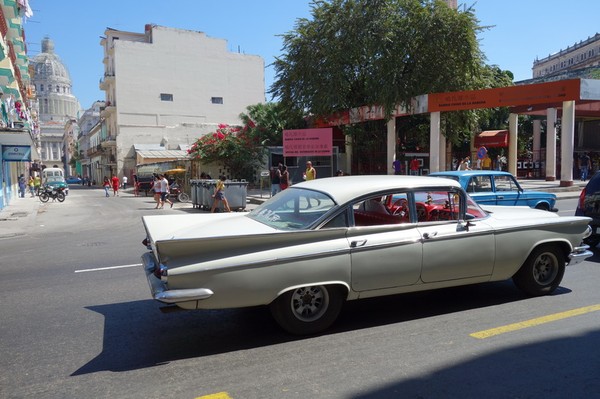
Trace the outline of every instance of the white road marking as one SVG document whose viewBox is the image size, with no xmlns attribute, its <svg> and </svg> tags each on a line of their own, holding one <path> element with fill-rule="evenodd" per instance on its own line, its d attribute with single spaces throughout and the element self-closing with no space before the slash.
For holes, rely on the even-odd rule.
<svg viewBox="0 0 600 399">
<path fill-rule="evenodd" d="M 75 273 L 93 272 L 100 271 L 110 270 L 124 268 L 128 268 L 142 266 L 142 263 L 137 263 L 139 264 L 135 264 L 116 266 L 99 268 L 89 269 L 75 270 Z"/>
</svg>

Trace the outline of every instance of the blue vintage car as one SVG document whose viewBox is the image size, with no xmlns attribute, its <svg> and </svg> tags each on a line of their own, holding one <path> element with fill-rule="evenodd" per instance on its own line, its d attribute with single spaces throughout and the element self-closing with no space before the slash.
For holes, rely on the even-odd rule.
<svg viewBox="0 0 600 399">
<path fill-rule="evenodd" d="M 488 170 L 462 170 L 460 171 L 447 171 L 430 173 L 431 176 L 450 178 L 459 182 L 465 191 L 478 203 L 482 205 L 528 206 L 534 208 L 556 212 L 555 204 L 556 202 L 556 195 L 545 192 L 527 191 L 523 190 L 513 175 L 507 172 Z"/>
</svg>

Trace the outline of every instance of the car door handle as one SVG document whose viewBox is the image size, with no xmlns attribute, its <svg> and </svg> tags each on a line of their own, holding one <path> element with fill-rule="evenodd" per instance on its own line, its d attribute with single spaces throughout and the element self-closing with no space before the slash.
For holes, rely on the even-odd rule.
<svg viewBox="0 0 600 399">
<path fill-rule="evenodd" d="M 430 232 L 426 232 L 422 234 L 424 239 L 429 239 L 435 237 L 437 234 L 437 232 L 433 232 L 429 233 Z"/>
<path fill-rule="evenodd" d="M 351 247 L 354 248 L 360 247 L 364 246 L 367 242 L 367 241 L 365 238 L 364 240 L 354 241 L 351 242 Z"/>
<path fill-rule="evenodd" d="M 497 196 L 498 199 L 504 199 L 504 196 Z"/>
</svg>

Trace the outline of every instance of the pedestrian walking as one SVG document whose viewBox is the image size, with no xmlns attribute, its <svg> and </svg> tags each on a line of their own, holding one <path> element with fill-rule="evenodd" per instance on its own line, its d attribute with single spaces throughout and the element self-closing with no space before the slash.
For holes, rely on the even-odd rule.
<svg viewBox="0 0 600 399">
<path fill-rule="evenodd" d="M 304 180 L 309 181 L 309 180 L 313 180 L 317 178 L 317 174 L 316 170 L 313 166 L 312 162 L 307 160 L 306 165 L 306 169 L 303 175 Z"/>
<path fill-rule="evenodd" d="M 219 202 L 223 202 L 224 207 L 227 212 L 231 212 L 229 205 L 224 193 L 226 176 L 220 176 L 220 177 L 216 184 L 214 193 L 212 197 L 214 198 L 213 203 L 211 210 L 211 214 L 214 212 Z"/>
<path fill-rule="evenodd" d="M 280 182 L 280 187 L 282 191 L 288 188 L 289 186 L 289 173 L 286 165 L 284 165 L 282 166 Z"/>
<path fill-rule="evenodd" d="M 280 162 L 277 167 L 278 168 L 272 167 L 271 170 L 271 196 L 273 196 L 277 194 L 277 193 L 281 191 L 281 173 L 282 165 Z"/>
<path fill-rule="evenodd" d="M 33 176 L 29 176 L 28 184 L 30 192 L 32 198 L 35 197 L 35 189 L 34 180 Z"/>
<path fill-rule="evenodd" d="M 420 164 L 418 159 L 417 158 L 413 158 L 411 161 L 409 166 L 411 175 L 419 175 Z"/>
<path fill-rule="evenodd" d="M 158 209 L 160 205 L 161 185 L 161 180 L 160 180 L 158 175 L 154 173 L 154 178 L 152 186 L 152 190 L 154 191 L 154 199 L 156 203 L 155 209 Z"/>
<path fill-rule="evenodd" d="M 105 176 L 103 182 L 103 186 L 105 193 L 105 197 L 109 197 L 109 191 L 111 187 L 111 184 L 107 176 Z"/>
<path fill-rule="evenodd" d="M 24 198 L 27 185 L 27 181 L 24 175 L 25 174 L 21 174 L 18 181 L 19 187 L 19 193 L 21 198 Z"/>
<path fill-rule="evenodd" d="M 34 184 L 35 194 L 36 196 L 39 195 L 39 191 L 41 186 L 41 178 L 40 176 L 36 174 L 34 178 Z"/>
<path fill-rule="evenodd" d="M 159 209 L 162 209 L 164 207 L 164 203 L 167 202 L 169 203 L 171 208 L 173 207 L 173 203 L 169 198 L 170 191 L 169 184 L 169 183 L 166 177 L 162 174 L 160 176 L 159 174 L 160 182 L 160 196 Z"/>
<path fill-rule="evenodd" d="M 128 182 L 128 180 L 127 176 L 123 176 L 122 181 L 122 186 L 123 190 L 125 190 Z"/>
<path fill-rule="evenodd" d="M 591 168 L 591 160 L 589 156 L 586 151 L 586 153 L 584 153 L 580 159 L 580 175 L 581 181 L 586 181 L 588 176 L 588 174 Z"/>
<path fill-rule="evenodd" d="M 113 191 L 113 196 L 119 196 L 119 189 L 120 183 L 119 178 L 115 175 L 113 174 L 111 179 L 111 183 Z"/>
</svg>

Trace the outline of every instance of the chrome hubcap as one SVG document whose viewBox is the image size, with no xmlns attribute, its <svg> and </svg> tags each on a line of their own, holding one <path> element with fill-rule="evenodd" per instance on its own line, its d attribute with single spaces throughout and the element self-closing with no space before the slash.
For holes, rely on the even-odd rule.
<svg viewBox="0 0 600 399">
<path fill-rule="evenodd" d="M 327 290 L 320 286 L 313 286 L 311 287 L 303 287 L 295 290 L 291 299 L 291 305 L 293 313 L 298 320 L 305 321 L 314 321 L 321 317 L 326 310 L 328 306 L 329 299 Z"/>
<path fill-rule="evenodd" d="M 549 253 L 545 253 L 540 255 L 537 260 L 533 269 L 534 278 L 536 282 L 542 285 L 550 284 L 554 279 L 558 273 L 558 260 L 553 254 Z"/>
</svg>

